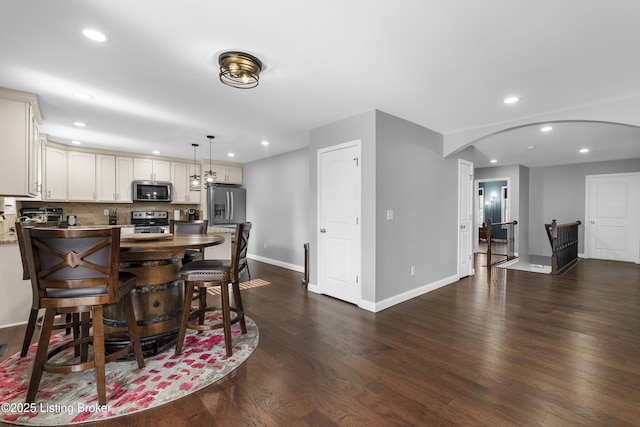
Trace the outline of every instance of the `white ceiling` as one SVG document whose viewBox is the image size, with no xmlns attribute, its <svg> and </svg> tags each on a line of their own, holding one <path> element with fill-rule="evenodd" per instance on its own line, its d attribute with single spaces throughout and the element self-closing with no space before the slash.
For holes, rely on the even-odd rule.
<svg viewBox="0 0 640 427">
<path fill-rule="evenodd" d="M 198 159 L 209 158 L 207 134 L 216 135 L 213 158 L 244 163 L 307 146 L 311 129 L 375 108 L 445 134 L 618 99 L 640 96 L 640 57 L 638 53 L 640 2 L 633 0 L 607 2 L 600 0 L 430 0 L 328 0 L 313 3 L 290 0 L 227 2 L 208 0 L 23 0 L 3 2 L 0 14 L 0 86 L 38 94 L 44 121 L 41 129 L 51 140 L 67 144 L 78 139 L 87 147 L 146 153 L 158 148 L 164 156 L 193 158 L 192 143 L 200 143 Z M 476 167 L 489 166 L 488 159 L 497 158 L 500 164 L 520 163 L 528 166 L 640 157 L 640 129 L 610 124 L 554 122 L 552 132 L 541 134 L 540 123 L 487 137 L 477 143 Z M 257 56 L 267 65 L 257 88 L 245 91 L 227 87 L 218 81 L 217 54 L 229 50 L 242 50 Z M 101 45 L 82 36 L 81 31 L 88 27 L 104 31 L 111 40 Z M 523 98 L 514 106 L 501 103 L 508 94 Z M 90 93 L 94 99 L 85 102 L 73 97 L 74 92 Z M 586 156 L 576 153 L 584 145 L 592 149 Z M 86 129 L 72 126 L 75 121 L 86 122 Z M 263 139 L 271 143 L 266 149 L 260 144 Z"/>
</svg>

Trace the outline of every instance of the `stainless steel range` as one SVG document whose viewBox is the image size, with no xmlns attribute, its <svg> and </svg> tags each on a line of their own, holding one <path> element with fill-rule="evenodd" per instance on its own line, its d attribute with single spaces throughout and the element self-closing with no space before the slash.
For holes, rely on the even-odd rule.
<svg viewBox="0 0 640 427">
<path fill-rule="evenodd" d="M 164 231 L 163 227 L 167 227 L 169 223 L 168 211 L 131 211 L 131 224 L 135 225 L 135 233 L 163 233 Z"/>
<path fill-rule="evenodd" d="M 27 207 L 19 209 L 20 215 L 19 220 L 23 222 L 29 222 L 34 221 L 38 222 L 49 221 L 63 221 L 63 208 L 41 207 Z"/>
</svg>

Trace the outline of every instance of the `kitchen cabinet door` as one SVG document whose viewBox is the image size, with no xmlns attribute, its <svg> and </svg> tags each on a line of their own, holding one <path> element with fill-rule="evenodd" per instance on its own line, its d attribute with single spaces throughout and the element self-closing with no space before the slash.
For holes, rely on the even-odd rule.
<svg viewBox="0 0 640 427">
<path fill-rule="evenodd" d="M 67 152 L 64 150 L 48 146 L 45 147 L 44 182 L 44 188 L 43 199 L 51 201 L 67 201 Z"/>
<path fill-rule="evenodd" d="M 96 200 L 99 202 L 111 202 L 115 201 L 116 195 L 116 161 L 115 156 L 109 155 L 96 155 Z"/>
<path fill-rule="evenodd" d="M 134 161 L 134 179 L 139 180 L 162 181 L 171 182 L 171 162 L 162 160 L 157 160 L 141 158 L 136 158 Z"/>
<path fill-rule="evenodd" d="M 80 201 L 89 202 L 96 201 L 96 155 L 91 153 L 68 151 L 68 201 Z"/>
<path fill-rule="evenodd" d="M 153 166 L 154 180 L 157 181 L 171 182 L 171 162 L 167 161 L 159 160 L 153 160 Z"/>
<path fill-rule="evenodd" d="M 173 179 L 172 182 L 173 186 L 172 203 L 186 203 L 187 201 L 188 180 L 187 173 L 187 165 L 184 163 L 180 163 L 172 162 L 171 166 Z"/>
<path fill-rule="evenodd" d="M 236 166 L 227 166 L 226 169 L 226 182 L 232 184 L 242 184 L 242 167 Z"/>
<path fill-rule="evenodd" d="M 116 160 L 116 202 L 127 203 L 132 203 L 132 184 L 134 172 L 133 158 L 123 157 L 117 156 L 115 162 Z"/>
<path fill-rule="evenodd" d="M 188 164 L 187 169 L 187 200 L 189 203 L 196 204 L 200 204 L 201 191 L 200 191 L 203 187 L 203 177 L 201 173 L 201 165 Z M 194 175 L 199 176 L 199 185 L 192 185 L 191 177 Z"/>
<path fill-rule="evenodd" d="M 235 184 L 242 184 L 242 167 L 240 166 L 219 164 L 212 164 L 211 167 L 214 172 L 216 172 L 216 180 L 218 183 Z"/>
<path fill-rule="evenodd" d="M 5 93 L 0 90 L 0 140 L 2 144 L 2 152 L 4 161 L 0 170 L 0 194 L 22 197 L 31 197 L 38 196 L 40 192 L 40 175 L 39 151 L 40 144 L 39 140 L 38 123 L 33 113 L 34 109 L 30 103 L 19 100 L 2 98 Z M 5 95 L 21 97 L 18 92 L 11 91 Z"/>
<path fill-rule="evenodd" d="M 173 190 L 172 203 L 181 203 L 200 204 L 200 191 L 193 190 L 192 187 L 191 177 L 195 174 L 200 176 L 201 167 L 198 165 L 184 163 L 172 162 L 172 178 Z"/>
</svg>

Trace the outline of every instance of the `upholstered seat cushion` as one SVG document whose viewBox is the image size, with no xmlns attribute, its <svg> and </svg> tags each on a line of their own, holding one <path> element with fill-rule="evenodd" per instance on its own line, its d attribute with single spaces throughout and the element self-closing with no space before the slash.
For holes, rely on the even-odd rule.
<svg viewBox="0 0 640 427">
<path fill-rule="evenodd" d="M 88 287 L 68 289 L 52 288 L 47 289 L 47 296 L 50 298 L 75 298 L 85 296 L 94 296 L 104 294 L 107 292 L 107 285 L 102 286 Z M 133 289 L 136 283 L 136 276 L 133 274 L 125 272 L 120 272 L 118 279 L 118 297 L 120 298 Z"/>
<path fill-rule="evenodd" d="M 183 280 L 187 277 L 192 277 L 190 280 L 209 281 L 223 280 L 223 277 L 229 275 L 231 270 L 229 266 L 222 266 L 219 261 L 211 260 L 198 260 L 184 265 L 180 270 Z M 197 279 L 192 278 L 197 275 Z"/>
</svg>

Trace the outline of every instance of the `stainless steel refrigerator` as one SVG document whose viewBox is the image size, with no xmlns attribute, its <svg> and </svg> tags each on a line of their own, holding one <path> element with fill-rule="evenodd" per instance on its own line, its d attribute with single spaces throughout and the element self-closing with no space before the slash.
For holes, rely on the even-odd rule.
<svg viewBox="0 0 640 427">
<path fill-rule="evenodd" d="M 218 185 L 216 186 L 207 188 L 207 216 L 210 225 L 234 224 L 246 222 L 246 190 L 243 188 Z"/>
</svg>

